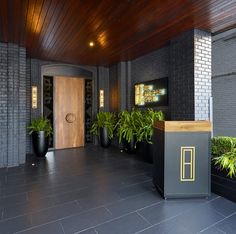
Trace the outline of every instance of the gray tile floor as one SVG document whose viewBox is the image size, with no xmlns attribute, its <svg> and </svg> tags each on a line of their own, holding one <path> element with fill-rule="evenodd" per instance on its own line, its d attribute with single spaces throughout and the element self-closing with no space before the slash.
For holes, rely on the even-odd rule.
<svg viewBox="0 0 236 234">
<path fill-rule="evenodd" d="M 36 160 L 31 158 L 25 166 L 0 170 L 0 234 L 16 233 L 33 234 L 67 234 L 74 233 L 93 234 L 97 233 L 118 234 L 141 233 L 149 234 L 154 233 L 184 234 L 199 233 L 209 234 L 236 233 L 236 204 L 214 194 L 209 199 L 163 200 L 152 186 L 151 176 L 152 166 L 139 160 L 134 156 L 121 153 L 116 148 L 104 149 L 94 146 L 90 146 L 85 148 L 64 150 L 49 153 L 45 160 Z M 33 161 L 36 166 L 31 166 Z"/>
</svg>

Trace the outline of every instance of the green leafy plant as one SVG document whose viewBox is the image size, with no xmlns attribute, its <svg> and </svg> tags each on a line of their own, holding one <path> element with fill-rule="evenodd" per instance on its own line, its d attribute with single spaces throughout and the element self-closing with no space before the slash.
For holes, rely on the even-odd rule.
<svg viewBox="0 0 236 234">
<path fill-rule="evenodd" d="M 126 110 L 119 113 L 117 127 L 117 133 L 119 141 L 120 144 L 123 138 L 124 139 L 129 143 L 132 139 L 136 137 L 137 131 L 137 120 L 140 116 L 140 111 L 138 110 L 132 109 L 132 111 L 130 112 Z"/>
<path fill-rule="evenodd" d="M 90 132 L 95 135 L 100 136 L 100 128 L 106 127 L 108 131 L 108 136 L 111 140 L 113 138 L 114 134 L 114 133 L 116 126 L 117 119 L 115 114 L 111 112 L 99 112 L 96 116 L 96 118 L 91 127 Z"/>
<path fill-rule="evenodd" d="M 235 138 L 223 136 L 217 136 L 219 137 L 214 137 L 212 140 L 212 155 L 216 157 L 233 150 L 235 148 L 236 142 Z"/>
<path fill-rule="evenodd" d="M 28 127 L 30 136 L 33 132 L 37 132 L 44 131 L 46 134 L 46 136 L 51 136 L 53 134 L 53 130 L 50 122 L 49 119 L 42 117 L 43 118 L 33 119 L 30 125 Z"/>
<path fill-rule="evenodd" d="M 131 112 L 130 112 L 126 110 L 120 113 L 119 116 L 119 120 L 117 124 L 117 132 L 120 143 L 124 138 L 127 142 L 131 142 L 131 140 L 135 138 L 135 146 L 137 142 L 146 141 L 151 144 L 152 142 L 153 130 L 154 132 L 153 126 L 155 121 L 160 120 L 164 120 L 164 116 L 163 112 L 150 109 L 143 111 L 136 109 L 133 108 Z"/>
<path fill-rule="evenodd" d="M 223 154 L 221 156 L 213 158 L 212 160 L 214 161 L 215 165 L 220 166 L 218 167 L 222 170 L 224 169 L 229 172 L 228 173 L 227 175 L 232 178 L 236 176 L 236 149 L 235 149 L 231 151 Z"/>
<path fill-rule="evenodd" d="M 137 142 L 145 141 L 150 144 L 152 144 L 152 138 L 154 130 L 154 125 L 155 121 L 160 120 L 164 120 L 164 115 L 162 111 L 156 111 L 152 109 L 149 108 L 147 111 L 140 112 L 139 118 L 137 118 L 137 122 L 136 124 L 137 128 L 137 132 L 136 136 L 137 138 Z"/>
<path fill-rule="evenodd" d="M 231 177 L 231 178 L 236 176 L 236 138 L 220 136 L 218 137 L 214 137 L 212 140 L 212 160 L 216 166 L 218 166 L 220 170 L 225 170 L 228 172 L 227 176 Z"/>
</svg>

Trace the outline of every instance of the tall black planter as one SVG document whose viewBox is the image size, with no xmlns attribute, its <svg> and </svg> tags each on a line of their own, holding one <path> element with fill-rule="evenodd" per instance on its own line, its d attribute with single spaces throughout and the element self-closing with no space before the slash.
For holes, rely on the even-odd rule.
<svg viewBox="0 0 236 234">
<path fill-rule="evenodd" d="M 125 147 L 126 151 L 130 154 L 135 153 L 136 150 L 135 145 L 136 139 L 134 138 L 132 138 L 130 142 L 125 141 Z"/>
<path fill-rule="evenodd" d="M 38 132 L 33 132 L 32 135 L 33 147 L 35 154 L 39 157 L 44 157 L 46 154 L 48 150 L 49 143 L 49 139 L 46 135 L 44 131 L 40 131 Z"/>
<path fill-rule="evenodd" d="M 143 141 L 139 143 L 137 147 L 138 148 L 137 150 L 137 154 L 140 156 L 141 160 L 145 161 L 146 162 L 153 163 L 153 144 L 149 144 L 148 142 L 144 141 Z"/>
<path fill-rule="evenodd" d="M 100 140 L 101 146 L 105 148 L 109 147 L 111 143 L 111 139 L 109 137 L 108 133 L 108 129 L 105 127 L 101 128 L 100 129 Z"/>
</svg>

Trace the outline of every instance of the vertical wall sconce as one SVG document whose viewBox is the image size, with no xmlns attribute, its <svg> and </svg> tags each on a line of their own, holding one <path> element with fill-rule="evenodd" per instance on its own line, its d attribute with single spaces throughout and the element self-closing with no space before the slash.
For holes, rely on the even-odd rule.
<svg viewBox="0 0 236 234">
<path fill-rule="evenodd" d="M 37 86 L 32 86 L 32 109 L 37 109 Z"/>
<path fill-rule="evenodd" d="M 99 106 L 100 108 L 104 108 L 104 90 L 100 90 L 99 101 Z"/>
</svg>

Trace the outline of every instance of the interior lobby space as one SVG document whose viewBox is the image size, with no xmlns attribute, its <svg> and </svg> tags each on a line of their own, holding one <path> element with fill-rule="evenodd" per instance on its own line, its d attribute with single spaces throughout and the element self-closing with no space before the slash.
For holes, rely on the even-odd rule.
<svg viewBox="0 0 236 234">
<path fill-rule="evenodd" d="M 236 60 L 236 0 L 177 0 L 173 1 L 145 0 L 0 0 L 0 234 L 24 233 L 29 234 L 132 234 L 136 233 L 173 234 L 236 234 L 236 229 Z"/>
</svg>

